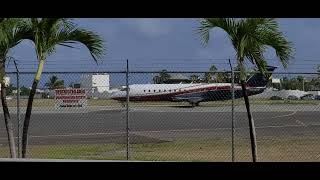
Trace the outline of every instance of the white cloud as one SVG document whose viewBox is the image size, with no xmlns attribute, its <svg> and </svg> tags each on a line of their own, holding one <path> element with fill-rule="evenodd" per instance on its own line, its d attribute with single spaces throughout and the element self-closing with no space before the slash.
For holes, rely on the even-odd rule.
<svg viewBox="0 0 320 180">
<path fill-rule="evenodd" d="M 150 37 L 158 37 L 169 34 L 172 30 L 172 25 L 171 27 L 172 22 L 166 22 L 166 20 L 162 19 L 152 19 L 142 18 L 144 19 L 140 19 L 134 20 L 134 27 L 141 33 Z M 172 21 L 171 19 L 170 21 Z"/>
</svg>

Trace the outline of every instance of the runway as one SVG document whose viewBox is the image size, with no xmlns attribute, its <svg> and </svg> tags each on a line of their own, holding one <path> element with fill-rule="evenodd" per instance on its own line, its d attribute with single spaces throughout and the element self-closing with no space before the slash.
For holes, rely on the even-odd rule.
<svg viewBox="0 0 320 180">
<path fill-rule="evenodd" d="M 194 108 L 182 107 L 136 107 L 130 109 L 129 117 L 130 137 L 131 143 L 153 143 L 171 141 L 176 139 L 193 138 L 203 138 L 201 139 L 215 138 L 231 140 L 231 113 L 229 107 L 198 107 Z M 58 144 L 87 144 L 110 143 L 125 143 L 126 139 L 126 114 L 123 108 L 95 108 L 83 110 L 58 111 L 51 109 L 36 109 L 32 115 L 29 134 L 29 144 L 37 145 Z M 254 117 L 258 140 L 268 139 L 289 138 L 297 138 L 316 137 L 320 135 L 320 126 L 318 106 L 304 107 L 300 108 L 284 106 L 283 108 L 276 107 L 272 108 L 253 108 L 253 117 Z M 249 138 L 248 127 L 248 122 L 245 110 L 242 106 L 235 108 L 236 138 Z M 6 145 L 7 139 L 2 113 L 0 116 L 0 145 Z M 15 122 L 15 112 L 12 112 L 12 117 Z"/>
</svg>

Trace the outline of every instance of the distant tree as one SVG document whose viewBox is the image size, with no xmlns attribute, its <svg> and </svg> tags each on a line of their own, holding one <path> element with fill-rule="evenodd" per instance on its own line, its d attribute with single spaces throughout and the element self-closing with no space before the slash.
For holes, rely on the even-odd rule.
<svg viewBox="0 0 320 180">
<path fill-rule="evenodd" d="M 153 77 L 153 80 L 154 84 L 160 84 L 160 76 L 157 75 Z"/>
<path fill-rule="evenodd" d="M 317 65 L 318 80 L 319 78 L 320 80 L 320 65 Z"/>
<path fill-rule="evenodd" d="M 191 81 L 194 83 L 199 83 L 200 82 L 200 78 L 199 75 L 194 74 L 190 76 Z"/>
<path fill-rule="evenodd" d="M 303 76 L 299 75 L 298 77 L 297 75 L 297 80 L 300 82 L 302 82 L 304 78 Z"/>
<path fill-rule="evenodd" d="M 219 72 L 221 73 L 217 73 L 216 76 L 216 82 L 219 83 L 226 83 L 231 82 L 231 77 L 230 73 L 224 72 Z"/>
<path fill-rule="evenodd" d="M 215 73 L 216 75 L 217 67 L 214 65 L 213 65 L 209 68 L 209 72 L 205 72 L 204 76 L 203 80 L 204 78 L 204 82 L 209 83 L 213 82 L 215 80 L 213 80 Z"/>
<path fill-rule="evenodd" d="M 312 78 L 310 82 L 307 83 L 307 88 L 305 89 L 312 90 L 320 90 L 320 65 L 317 65 L 316 70 L 318 74 L 318 76 L 314 78 Z"/>
<path fill-rule="evenodd" d="M 167 70 L 163 70 L 158 74 L 160 75 L 155 76 L 153 79 L 154 83 L 157 84 L 162 84 L 169 79 L 171 78 L 169 77 L 171 77 L 169 73 L 167 73 Z"/>
<path fill-rule="evenodd" d="M 20 88 L 21 96 L 29 96 L 31 89 L 27 88 L 24 86 L 23 86 Z"/>
<path fill-rule="evenodd" d="M 286 88 L 287 90 L 289 85 L 288 80 L 289 82 L 288 78 L 289 77 L 282 77 L 284 78 L 280 79 L 281 88 L 286 90 Z"/>
<path fill-rule="evenodd" d="M 303 90 L 303 87 L 305 91 L 308 91 L 318 89 L 320 88 L 320 82 L 318 78 L 314 78 L 307 82 L 303 76 L 297 76 L 292 78 L 284 77 L 282 78 L 281 83 L 282 89 L 289 90 Z"/>
<path fill-rule="evenodd" d="M 307 85 L 308 90 L 320 90 L 320 80 L 317 76 L 317 78 L 313 78 L 310 82 L 309 84 L 308 82 L 308 87 Z"/>
<path fill-rule="evenodd" d="M 169 76 L 171 75 L 167 73 L 167 70 L 162 70 L 159 74 L 161 80 L 161 84 L 162 83 L 168 80 L 168 78 L 169 80 L 171 76 Z"/>
<path fill-rule="evenodd" d="M 57 76 L 53 75 L 45 85 L 47 88 L 48 86 L 48 89 L 52 90 L 62 88 L 64 88 L 64 82 L 63 80 L 59 80 Z"/>
<path fill-rule="evenodd" d="M 14 84 L 10 84 L 7 88 L 7 95 L 12 95 L 13 94 L 13 90 L 17 90 L 17 88 L 12 85 Z"/>
</svg>

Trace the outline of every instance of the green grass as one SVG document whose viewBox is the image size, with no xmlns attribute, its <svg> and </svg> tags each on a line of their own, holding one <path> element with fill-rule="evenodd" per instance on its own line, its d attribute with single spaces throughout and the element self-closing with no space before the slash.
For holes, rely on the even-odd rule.
<svg viewBox="0 0 320 180">
<path fill-rule="evenodd" d="M 131 153 L 131 160 L 156 161 L 231 161 L 231 142 L 221 139 L 188 139 L 184 140 L 179 140 L 171 142 L 159 143 L 135 144 L 130 145 Z M 125 148 L 125 144 L 96 144 L 92 145 L 41 145 L 35 146 L 30 145 L 28 148 L 28 158 L 34 158 L 57 159 L 79 159 L 102 160 L 125 160 L 126 156 Z M 258 140 L 258 161 L 320 161 L 320 138 L 294 139 L 279 139 L 278 140 L 262 139 Z M 251 161 L 251 157 L 250 144 L 248 139 L 237 139 L 235 144 L 237 161 Z M 9 157 L 8 147 L 0 147 L 0 157 Z"/>
</svg>

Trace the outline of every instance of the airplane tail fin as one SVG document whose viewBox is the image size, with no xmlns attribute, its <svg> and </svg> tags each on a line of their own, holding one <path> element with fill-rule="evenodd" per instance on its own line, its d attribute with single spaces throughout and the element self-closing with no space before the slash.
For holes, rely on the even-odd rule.
<svg viewBox="0 0 320 180">
<path fill-rule="evenodd" d="M 263 87 L 267 85 L 268 81 L 271 77 L 272 73 L 277 67 L 271 66 L 267 66 L 266 68 L 266 72 L 264 76 L 262 73 L 257 73 L 250 77 L 247 81 L 247 85 L 251 87 Z"/>
</svg>

